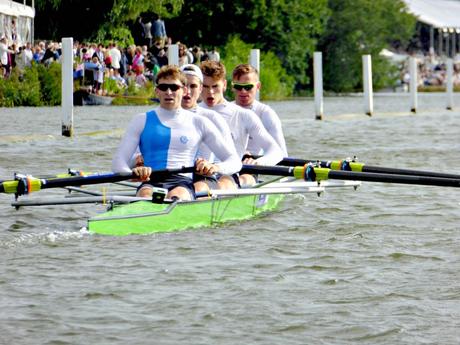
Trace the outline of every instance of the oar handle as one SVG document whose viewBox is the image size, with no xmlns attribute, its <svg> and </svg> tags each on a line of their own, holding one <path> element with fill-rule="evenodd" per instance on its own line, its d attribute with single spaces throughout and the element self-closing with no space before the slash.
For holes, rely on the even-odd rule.
<svg viewBox="0 0 460 345">
<path fill-rule="evenodd" d="M 294 176 L 294 169 L 297 167 L 274 166 L 269 166 L 249 165 L 245 165 L 243 164 L 241 171 L 240 169 L 240 174 L 260 174 L 264 175 L 285 176 Z"/>
</svg>

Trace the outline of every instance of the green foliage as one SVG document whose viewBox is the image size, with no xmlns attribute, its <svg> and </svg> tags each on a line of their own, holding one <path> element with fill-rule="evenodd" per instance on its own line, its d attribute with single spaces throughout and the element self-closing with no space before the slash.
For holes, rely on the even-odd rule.
<svg viewBox="0 0 460 345">
<path fill-rule="evenodd" d="M 25 106 L 38 106 L 42 104 L 42 99 L 40 91 L 41 87 L 40 86 L 39 74 L 37 68 L 25 68 L 23 75 L 23 79 L 21 85 L 17 85 L 18 89 L 22 95 L 22 100 L 23 98 L 22 105 Z"/>
<path fill-rule="evenodd" d="M 253 49 L 253 45 L 248 43 L 243 42 L 238 35 L 233 35 L 235 36 L 230 36 L 225 46 L 221 48 L 221 61 L 225 66 L 227 70 L 227 76 L 231 81 L 231 74 L 234 68 L 238 65 L 242 63 L 247 63 L 248 61 L 251 49 Z"/>
<path fill-rule="evenodd" d="M 295 78 L 287 74 L 286 70 L 283 67 L 279 58 L 272 52 L 261 53 L 261 66 L 260 79 L 262 86 L 260 93 L 261 99 L 280 99 L 292 96 L 295 83 Z"/>
<path fill-rule="evenodd" d="M 52 106 L 61 104 L 61 76 L 62 74 L 61 69 L 61 65 L 57 62 L 53 62 L 48 66 L 41 64 L 36 64 L 34 68 L 37 68 L 40 84 L 41 99 L 44 104 Z"/>
<path fill-rule="evenodd" d="M 373 88 L 377 90 L 382 89 L 386 87 L 395 87 L 397 84 L 397 82 L 400 78 L 400 68 L 396 65 L 388 60 L 388 59 L 378 55 L 372 58 L 372 70 Z"/>
<path fill-rule="evenodd" d="M 184 0 L 151 0 L 147 1 L 131 0 L 101 0 L 97 1 L 91 0 L 34 0 L 37 12 L 37 19 L 35 24 L 38 35 L 47 39 L 59 40 L 63 37 L 73 37 L 77 40 L 89 40 L 102 42 L 112 40 L 120 40 L 120 44 L 133 43 L 131 30 L 135 25 L 139 16 L 157 13 L 166 19 L 177 15 L 183 4 Z M 55 25 L 48 25 L 51 21 Z"/>
<path fill-rule="evenodd" d="M 8 107 L 19 106 L 35 106 L 48 105 L 52 106 L 61 104 L 61 67 L 59 63 L 52 63 L 48 68 L 41 64 L 34 64 L 29 68 L 25 68 L 23 73 L 15 67 L 8 79 L 0 79 L 0 106 Z"/>
<path fill-rule="evenodd" d="M 23 75 L 18 68 L 14 68 L 8 79 L 0 79 L 0 107 L 27 106 L 37 106 L 41 105 L 40 92 L 40 85 L 36 69 L 26 69 Z"/>
<path fill-rule="evenodd" d="M 162 17 L 167 18 L 175 16 L 178 14 L 184 2 L 183 0 L 157 0 L 153 1 L 125 0 L 119 0 L 114 2 L 110 16 L 113 23 L 122 23 L 136 20 L 141 15 L 145 13 L 156 13 Z"/>
<path fill-rule="evenodd" d="M 261 52 L 260 57 L 260 62 L 261 68 L 260 75 L 260 79 L 262 86 L 260 95 L 261 99 L 281 99 L 292 95 L 293 86 L 295 82 L 293 77 L 289 76 L 286 71 L 282 66 L 278 57 L 273 52 Z M 231 75 L 234 68 L 241 63 L 247 63 L 249 59 L 251 49 L 253 49 L 252 45 L 244 42 L 237 36 L 232 36 L 222 50 L 221 54 L 222 58 L 222 62 L 225 66 L 227 70 L 227 77 L 228 85 L 230 85 L 232 79 Z M 229 86 L 226 92 L 226 98 L 233 99 L 233 94 Z"/>
<path fill-rule="evenodd" d="M 263 51 L 270 51 L 278 56 L 287 72 L 294 77 L 297 83 L 304 84 L 309 80 L 307 73 L 309 58 L 313 53 L 318 38 L 323 31 L 329 12 L 327 5 L 327 0 L 274 0 L 270 1 L 260 0 L 249 2 L 245 0 L 219 1 L 196 0 L 184 6 L 179 17 L 171 19 L 167 23 L 168 32 L 191 45 L 198 45 L 206 47 L 220 47 L 234 35 L 238 35 L 244 41 Z"/>
<path fill-rule="evenodd" d="M 108 24 L 103 24 L 99 29 L 96 34 L 95 41 L 97 42 L 101 42 L 107 46 L 110 42 L 117 42 L 118 45 L 122 47 L 126 47 L 134 44 L 134 39 L 131 32 L 127 26 L 120 26 L 113 28 Z"/>
<path fill-rule="evenodd" d="M 248 62 L 248 58 L 250 54 L 250 50 L 253 49 L 251 45 L 244 42 L 237 36 L 231 36 L 228 41 L 226 45 L 221 49 L 221 61 L 224 65 L 226 69 L 227 73 L 226 77 L 227 79 L 227 89 L 225 95 L 227 99 L 234 99 L 234 95 L 231 89 L 232 72 L 235 67 L 239 64 Z"/>
<path fill-rule="evenodd" d="M 271 53 L 281 61 L 282 68 L 295 80 L 295 91 L 311 88 L 312 67 L 310 63 L 314 51 L 323 51 L 324 89 L 343 92 L 360 90 L 362 86 L 362 55 L 371 53 L 373 68 L 373 81 L 376 89 L 391 84 L 395 77 L 392 66 L 378 53 L 391 45 L 406 47 L 415 29 L 415 18 L 408 14 L 403 0 L 256 0 L 252 1 L 242 0 L 196 0 L 187 2 L 186 7 L 183 0 L 153 0 L 149 1 L 127 0 L 108 0 L 104 1 L 84 0 L 36 0 L 37 14 L 35 24 L 37 36 L 58 40 L 62 37 L 70 36 L 80 40 L 92 40 L 106 43 L 114 39 L 124 45 L 132 44 L 139 26 L 137 22 L 138 17 L 157 13 L 165 19 L 168 34 L 175 41 L 180 40 L 190 46 L 198 45 L 204 48 L 216 47 L 220 50 L 225 50 L 226 41 L 231 45 L 234 35 L 249 46 Z M 272 69 L 270 78 L 279 78 L 286 88 L 290 88 L 290 81 L 279 72 L 274 57 L 265 57 L 261 78 L 267 90 L 274 81 L 264 75 L 264 69 Z M 247 56 L 242 46 L 241 52 L 237 51 L 226 54 L 225 61 L 229 70 L 242 61 L 247 61 Z M 262 97 L 273 97 L 266 94 L 263 89 Z"/>
<path fill-rule="evenodd" d="M 329 7 L 332 13 L 326 27 L 326 31 L 319 44 L 318 50 L 323 52 L 324 88 L 335 91 L 354 91 L 362 89 L 362 55 L 367 54 L 372 55 L 373 73 L 373 80 L 376 90 L 391 81 L 388 76 L 393 76 L 392 68 L 389 62 L 379 55 L 380 51 L 384 48 L 395 42 L 403 45 L 408 42 L 414 32 L 415 24 L 415 18 L 404 11 L 406 5 L 400 0 L 329 0 Z"/>
<path fill-rule="evenodd" d="M 278 56 L 287 72 L 295 78 L 296 82 L 303 85 L 309 81 L 307 71 L 310 58 L 318 39 L 323 31 L 329 15 L 327 0 L 273 0 L 268 2 L 264 0 L 249 1 L 243 0 L 225 0 L 215 1 L 201 0 L 189 1 L 185 7 L 183 0 L 162 0 L 142 1 L 134 0 L 100 1 L 78 0 L 37 0 L 37 7 L 43 11 L 43 17 L 51 18 L 65 28 L 62 33 L 51 31 L 54 40 L 68 35 L 80 40 L 89 39 L 104 42 L 111 40 L 116 40 L 123 44 L 131 44 L 133 39 L 132 31 L 138 16 L 155 12 L 166 19 L 167 33 L 175 40 L 180 40 L 190 45 L 199 45 L 205 47 L 221 47 L 234 34 L 239 35 L 243 41 L 252 44 L 263 51 L 271 51 Z M 50 32 L 54 27 L 46 26 L 42 29 Z M 81 26 L 81 18 L 85 18 L 85 25 Z M 78 37 L 82 32 L 84 37 Z M 59 14 L 54 17 L 53 12 Z"/>
<path fill-rule="evenodd" d="M 107 77 L 104 81 L 103 87 L 104 91 L 106 91 L 108 95 L 122 95 L 124 91 L 124 89 L 118 85 L 117 81 L 113 79 L 107 79 Z"/>
<path fill-rule="evenodd" d="M 138 87 L 134 81 L 130 81 L 127 88 L 122 89 L 115 93 L 115 98 L 112 104 L 115 105 L 148 105 L 154 103 L 153 99 L 154 91 L 154 86 L 152 82 L 148 81 L 144 87 Z M 108 80 L 109 85 L 114 80 Z"/>
</svg>

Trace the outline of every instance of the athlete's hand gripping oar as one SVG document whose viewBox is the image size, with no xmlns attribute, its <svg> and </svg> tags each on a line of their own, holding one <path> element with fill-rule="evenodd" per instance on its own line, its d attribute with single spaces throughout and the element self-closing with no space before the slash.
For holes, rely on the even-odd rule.
<svg viewBox="0 0 460 345">
<path fill-rule="evenodd" d="M 398 175 L 421 176 L 460 179 L 460 174 L 443 173 L 419 170 L 384 167 L 367 165 L 367 164 L 348 159 L 341 160 L 325 161 L 301 159 L 299 158 L 286 157 L 276 165 L 285 166 L 301 166 L 312 163 L 317 164 L 324 168 L 328 168 L 332 170 L 339 170 L 360 172 L 377 173 L 394 174 Z M 250 156 L 256 158 L 260 156 Z M 245 155 L 244 157 L 249 157 L 249 155 Z"/>
<path fill-rule="evenodd" d="M 423 176 L 416 176 L 381 173 L 374 173 L 347 171 L 337 171 L 326 168 L 317 167 L 310 165 L 292 167 L 272 166 L 243 165 L 241 173 L 261 174 L 265 175 L 290 176 L 308 181 L 319 181 L 331 179 L 375 182 L 406 184 L 426 185 L 450 187 L 460 187 L 460 178 L 446 178 Z"/>
<path fill-rule="evenodd" d="M 59 178 L 41 179 L 17 174 L 14 180 L 7 180 L 0 183 L 0 193 L 12 193 L 18 195 L 26 194 L 43 189 L 64 187 L 69 186 L 76 186 L 118 182 L 138 178 L 138 177 L 131 172 L 127 172 L 125 173 L 107 173 L 95 174 L 84 176 L 78 176 Z M 156 176 L 167 176 L 171 174 L 184 173 L 189 173 L 194 171 L 195 167 L 181 167 L 183 168 L 172 169 L 154 170 L 151 175 Z"/>
</svg>

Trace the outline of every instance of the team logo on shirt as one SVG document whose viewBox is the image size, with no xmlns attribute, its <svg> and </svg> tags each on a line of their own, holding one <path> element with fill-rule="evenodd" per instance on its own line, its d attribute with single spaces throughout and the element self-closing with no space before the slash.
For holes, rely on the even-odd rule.
<svg viewBox="0 0 460 345">
<path fill-rule="evenodd" d="M 181 136 L 180 138 L 180 142 L 184 144 L 186 144 L 189 140 L 187 136 Z"/>
</svg>

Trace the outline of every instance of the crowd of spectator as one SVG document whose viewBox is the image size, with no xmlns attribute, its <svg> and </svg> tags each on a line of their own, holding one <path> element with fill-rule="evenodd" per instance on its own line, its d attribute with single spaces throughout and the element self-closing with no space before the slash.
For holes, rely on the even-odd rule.
<svg viewBox="0 0 460 345">
<path fill-rule="evenodd" d="M 417 83 L 418 87 L 442 87 L 446 85 L 447 81 L 447 73 L 446 56 L 442 57 L 435 54 L 427 54 L 419 53 L 412 55 L 416 58 L 417 64 Z M 409 61 L 409 55 L 406 55 L 399 59 L 401 64 L 400 83 L 403 91 L 408 91 L 410 82 Z M 454 86 L 460 87 L 460 53 L 453 60 L 453 82 Z"/>
<path fill-rule="evenodd" d="M 131 82 L 137 87 L 144 87 L 148 81 L 153 81 L 161 66 L 168 64 L 168 48 L 173 42 L 167 36 L 161 19 L 153 16 L 152 21 L 140 18 L 139 22 L 144 30 L 141 36 L 142 44 L 123 47 L 114 42 L 105 45 L 101 43 L 93 43 L 74 41 L 73 53 L 74 57 L 74 78 L 82 81 L 83 86 L 87 87 L 88 91 L 104 95 L 104 80 L 113 79 L 119 88 L 126 88 Z M 13 42 L 8 42 L 4 36 L 0 38 L 0 78 L 9 78 L 13 68 L 17 68 L 21 72 L 34 63 L 48 65 L 54 61 L 59 62 L 62 54 L 62 43 L 39 41 L 34 44 L 28 43 L 19 47 Z M 197 46 L 190 48 L 182 42 L 177 41 L 180 65 L 193 63 L 198 64 L 206 60 L 220 60 L 220 54 L 214 49 L 209 51 Z"/>
<path fill-rule="evenodd" d="M 77 77 L 91 78 L 88 72 L 92 72 L 92 78 L 93 79 L 91 91 L 97 93 L 103 92 L 102 87 L 103 81 L 108 78 L 115 80 L 120 88 L 127 87 L 128 84 L 133 83 L 138 87 L 143 87 L 149 81 L 153 81 L 157 73 L 162 66 L 168 64 L 168 48 L 172 43 L 170 39 L 166 38 L 164 42 L 160 40 L 155 41 L 150 47 L 147 45 L 130 45 L 126 47 L 119 47 L 117 43 L 113 42 L 106 46 L 99 44 L 89 44 L 82 42 L 75 42 L 74 47 L 75 71 L 74 76 Z M 221 59 L 217 51 L 208 52 L 196 46 L 191 49 L 181 42 L 175 42 L 178 46 L 179 66 L 192 63 L 199 64 L 203 61 L 208 60 L 217 60 Z"/>
<path fill-rule="evenodd" d="M 91 93 L 104 93 L 104 80 L 113 79 L 119 88 L 125 88 L 131 83 L 138 87 L 144 87 L 148 81 L 153 81 L 161 66 L 168 64 L 168 48 L 173 42 L 166 34 L 164 22 L 156 15 L 148 18 L 139 18 L 138 22 L 139 32 L 133 33 L 138 44 L 121 47 L 114 42 L 107 45 L 75 41 L 73 50 L 75 65 L 74 77 L 81 79 Z M 17 68 L 20 72 L 36 63 L 47 65 L 54 61 L 59 61 L 62 53 L 61 43 L 40 41 L 33 45 L 29 42 L 22 46 L 18 46 L 15 42 L 9 42 L 3 35 L 0 39 L 0 78 L 8 78 L 13 68 Z M 442 86 L 446 85 L 446 68 L 445 57 L 441 57 L 434 54 L 425 54 L 420 53 L 413 55 L 417 58 L 418 72 L 418 87 Z M 198 64 L 206 60 L 220 61 L 220 55 L 216 49 L 204 50 L 198 46 L 188 47 L 183 42 L 177 41 L 179 58 L 179 66 L 192 63 Z M 402 91 L 407 91 L 410 82 L 409 63 L 409 54 L 393 54 L 389 57 L 397 60 L 401 67 L 399 84 Z M 460 86 L 460 53 L 454 59 L 454 69 L 453 80 L 454 86 Z"/>
</svg>

